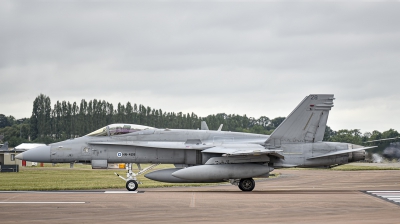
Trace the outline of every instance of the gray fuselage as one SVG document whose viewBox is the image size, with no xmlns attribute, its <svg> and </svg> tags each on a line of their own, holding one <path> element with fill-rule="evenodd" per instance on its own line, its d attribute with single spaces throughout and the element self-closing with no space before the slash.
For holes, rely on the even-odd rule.
<svg viewBox="0 0 400 224">
<path fill-rule="evenodd" d="M 107 163 L 156 163 L 198 165 L 205 164 L 211 157 L 220 157 L 222 154 L 208 153 L 201 153 L 203 149 L 209 148 L 225 144 L 256 144 L 263 145 L 270 136 L 266 135 L 220 131 L 202 130 L 160 129 L 151 129 L 138 132 L 113 136 L 85 136 L 49 145 L 51 150 L 50 157 L 48 162 L 57 163 L 84 162 L 89 162 L 96 160 L 107 161 Z M 322 142 L 317 143 L 308 143 L 282 144 L 280 149 L 283 150 L 280 154 L 284 156 L 284 159 L 273 157 L 268 158 L 268 162 L 273 168 L 288 167 L 304 167 L 327 166 L 347 163 L 352 161 L 364 159 L 365 151 L 355 152 L 347 154 L 309 160 L 308 158 L 327 153 L 359 146 L 346 143 Z M 179 144 L 180 141 L 186 147 L 172 148 L 174 143 Z M 141 142 L 143 146 L 133 145 L 129 142 Z M 167 143 L 171 143 L 172 147 L 163 147 Z M 148 142 L 152 143 L 152 147 L 145 147 Z M 160 147 L 153 146 L 160 142 Z M 125 145 L 120 144 L 125 141 Z"/>
</svg>

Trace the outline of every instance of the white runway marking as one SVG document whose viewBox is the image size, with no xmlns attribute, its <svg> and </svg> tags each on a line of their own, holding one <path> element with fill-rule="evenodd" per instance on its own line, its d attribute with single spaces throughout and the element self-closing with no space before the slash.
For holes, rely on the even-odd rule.
<svg viewBox="0 0 400 224">
<path fill-rule="evenodd" d="M 396 204 L 400 205 L 400 191 L 366 191 L 366 193 L 367 193 L 374 196 L 378 197 Z"/>
<path fill-rule="evenodd" d="M 0 191 L 0 193 L 29 193 L 48 194 L 100 194 L 106 193 L 111 194 L 129 194 L 144 193 L 144 191 L 122 191 L 124 190 L 118 191 L 103 191 L 99 190 L 101 191 Z"/>
<path fill-rule="evenodd" d="M 4 194 L 11 193 L 30 193 L 47 194 L 51 194 L 66 193 L 70 194 L 79 193 L 104 193 L 104 191 L 0 191 L 0 193 L 6 193 Z"/>
<path fill-rule="evenodd" d="M 85 202 L 0 202 L 0 204 L 83 204 L 87 202 Z"/>
<path fill-rule="evenodd" d="M 195 193 L 193 193 L 192 196 L 191 201 L 189 207 L 195 207 L 195 201 L 196 197 L 195 199 Z"/>
</svg>

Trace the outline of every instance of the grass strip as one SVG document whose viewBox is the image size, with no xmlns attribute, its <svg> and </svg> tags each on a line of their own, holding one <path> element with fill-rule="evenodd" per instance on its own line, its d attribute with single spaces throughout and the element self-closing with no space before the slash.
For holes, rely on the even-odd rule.
<svg viewBox="0 0 400 224">
<path fill-rule="evenodd" d="M 346 165 L 343 165 L 331 168 L 331 170 L 346 171 L 354 171 L 371 170 L 400 170 L 400 168 L 396 167 L 386 167 L 372 166 L 374 165 L 368 166 L 361 166 L 349 164 L 344 164 Z"/>
<path fill-rule="evenodd" d="M 73 169 L 69 168 L 69 164 L 57 164 L 53 166 L 50 164 L 45 164 L 44 167 L 24 167 L 20 169 L 20 172 L 14 173 L 0 173 L 0 191 L 25 191 L 38 190 L 42 191 L 59 190 L 79 190 L 102 189 L 114 189 L 125 188 L 125 182 L 116 176 L 114 173 L 115 172 L 125 177 L 127 171 L 123 169 L 92 170 L 90 165 L 85 165 L 75 164 Z M 185 183 L 181 184 L 166 183 L 149 180 L 142 175 L 138 177 L 138 181 L 143 182 L 139 186 L 139 188 L 171 187 L 176 186 L 195 186 L 216 185 L 214 184 L 203 184 L 199 183 L 189 184 Z M 171 168 L 174 166 L 166 164 L 168 165 L 160 165 L 160 169 Z M 143 163 L 142 168 L 146 167 L 148 165 Z M 138 172 L 137 168 L 134 172 Z"/>
</svg>

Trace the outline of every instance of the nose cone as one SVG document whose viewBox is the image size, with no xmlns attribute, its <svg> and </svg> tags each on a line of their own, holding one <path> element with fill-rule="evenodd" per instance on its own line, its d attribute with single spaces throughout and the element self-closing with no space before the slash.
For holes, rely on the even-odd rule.
<svg viewBox="0 0 400 224">
<path fill-rule="evenodd" d="M 22 160 L 24 160 L 34 162 L 51 162 L 50 159 L 50 146 L 41 146 L 34 148 L 22 153 L 22 154 L 17 155 L 15 158 Z"/>
<path fill-rule="evenodd" d="M 16 156 L 15 157 L 16 159 L 23 160 L 23 155 L 22 154 L 24 153 L 21 153 Z"/>
</svg>

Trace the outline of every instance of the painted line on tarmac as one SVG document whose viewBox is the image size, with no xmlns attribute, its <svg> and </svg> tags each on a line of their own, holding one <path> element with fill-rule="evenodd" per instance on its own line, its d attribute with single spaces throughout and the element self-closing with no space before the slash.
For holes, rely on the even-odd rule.
<svg viewBox="0 0 400 224">
<path fill-rule="evenodd" d="M 400 191 L 362 191 L 365 193 L 373 196 L 384 200 L 400 206 Z"/>
<path fill-rule="evenodd" d="M 0 202 L 0 204 L 84 204 L 87 202 Z"/>
<path fill-rule="evenodd" d="M 190 207 L 194 208 L 195 206 L 196 208 L 195 203 L 195 199 L 196 201 L 195 194 L 193 191 L 191 199 L 189 206 Z"/>
<path fill-rule="evenodd" d="M 59 193 L 66 194 L 100 194 L 106 193 L 111 194 L 130 194 L 143 193 L 146 191 L 0 191 L 0 195 L 2 193 L 21 193 L 26 194 L 30 193 L 47 194 L 61 194 Z"/>
<path fill-rule="evenodd" d="M 104 193 L 104 191 L 0 191 L 0 194 L 36 194 L 87 194 L 100 193 Z"/>
</svg>

